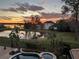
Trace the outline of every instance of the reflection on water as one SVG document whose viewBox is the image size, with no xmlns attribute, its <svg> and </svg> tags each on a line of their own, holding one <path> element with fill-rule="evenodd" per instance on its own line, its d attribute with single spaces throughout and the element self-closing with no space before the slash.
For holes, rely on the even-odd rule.
<svg viewBox="0 0 79 59">
<path fill-rule="evenodd" d="M 9 37 L 9 34 L 12 32 L 10 30 L 6 31 L 8 30 L 0 32 L 0 37 Z M 19 34 L 20 37 L 23 38 L 24 38 L 25 32 L 24 31 L 20 31 Z"/>
<path fill-rule="evenodd" d="M 34 35 L 35 33 L 34 32 L 30 32 L 30 34 L 28 31 L 27 36 L 27 38 L 25 32 L 26 31 L 20 31 L 18 34 L 21 40 L 22 39 L 31 39 Z M 0 32 L 0 37 L 9 37 L 9 34 L 12 32 L 10 30 L 6 31 L 8 30 Z M 36 36 L 42 35 L 38 32 L 36 32 Z M 40 37 L 43 38 L 44 38 L 44 36 Z"/>
<path fill-rule="evenodd" d="M 4 31 L 0 32 L 0 37 L 9 37 L 9 35 L 11 32 L 9 29 L 8 31 Z M 25 37 L 22 37 L 26 34 L 25 33 L 24 31 L 20 31 L 19 33 L 19 37 L 20 35 L 23 39 Z"/>
</svg>

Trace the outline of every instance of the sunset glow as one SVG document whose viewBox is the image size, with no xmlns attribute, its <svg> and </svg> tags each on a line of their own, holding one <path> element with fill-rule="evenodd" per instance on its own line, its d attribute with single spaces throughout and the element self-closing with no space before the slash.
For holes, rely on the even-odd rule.
<svg viewBox="0 0 79 59">
<path fill-rule="evenodd" d="M 24 0 L 16 0 L 18 1 L 14 0 L 15 1 L 9 0 L 5 0 L 7 1 L 4 0 L 2 1 L 0 1 L 0 23 L 24 23 L 24 20 L 27 20 L 23 17 L 28 17 L 28 18 L 32 16 L 30 15 L 37 15 L 41 16 L 40 21 L 43 23 L 47 21 L 51 21 L 55 22 L 61 18 L 60 14 L 58 13 L 61 13 L 61 7 L 63 4 L 62 2 L 62 5 L 60 0 L 32 0 L 26 1 L 28 0 L 24 1 L 26 0 L 22 1 Z M 9 17 L 9 19 L 6 19 L 6 17 Z"/>
<path fill-rule="evenodd" d="M 27 20 L 25 21 L 29 20 L 30 22 L 31 18 L 26 18 L 26 19 L 22 17 L 14 17 L 12 18 L 7 20 L 5 19 L 0 19 L 0 23 L 24 23 L 24 20 Z M 56 22 L 56 21 L 61 19 L 61 17 L 56 17 L 58 18 L 54 17 L 56 18 L 53 17 L 51 18 L 42 18 L 39 20 L 43 23 L 47 21 L 49 21 Z M 64 18 L 67 19 L 68 19 L 68 17 Z"/>
</svg>

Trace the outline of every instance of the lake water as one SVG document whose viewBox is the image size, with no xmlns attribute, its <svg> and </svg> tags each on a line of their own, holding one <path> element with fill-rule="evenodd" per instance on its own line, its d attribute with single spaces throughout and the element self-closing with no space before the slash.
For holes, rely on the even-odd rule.
<svg viewBox="0 0 79 59">
<path fill-rule="evenodd" d="M 0 37 L 9 37 L 9 35 L 11 32 L 11 30 L 8 30 L 0 32 Z M 19 34 L 18 34 L 21 39 L 24 39 L 25 37 L 25 32 L 24 31 L 20 31 Z"/>
<path fill-rule="evenodd" d="M 1 32 L 0 33 L 0 37 L 9 37 L 9 33 L 10 35 L 11 31 L 3 31 Z"/>
</svg>

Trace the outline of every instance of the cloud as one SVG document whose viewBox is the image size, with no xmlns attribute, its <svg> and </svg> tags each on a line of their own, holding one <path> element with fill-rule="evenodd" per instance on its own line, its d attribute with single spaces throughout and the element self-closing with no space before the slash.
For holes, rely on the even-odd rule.
<svg viewBox="0 0 79 59">
<path fill-rule="evenodd" d="M 60 13 L 56 13 L 52 12 L 50 13 L 40 12 L 40 14 L 44 17 L 48 18 L 55 17 L 61 17 L 63 15 Z"/>
<path fill-rule="evenodd" d="M 7 20 L 12 18 L 10 17 L 4 16 L 0 16 L 0 19 L 6 19 Z"/>
<path fill-rule="evenodd" d="M 45 9 L 44 8 L 40 6 L 31 5 L 29 9 L 29 10 L 33 11 L 37 11 Z"/>
<path fill-rule="evenodd" d="M 40 11 L 44 9 L 42 6 L 32 5 L 28 3 L 16 3 L 16 6 L 18 7 L 12 7 L 5 9 L 0 9 L 0 10 L 5 11 L 9 11 L 16 12 L 20 11 L 23 12 L 27 12 L 27 10 L 34 11 Z"/>
<path fill-rule="evenodd" d="M 44 12 L 40 12 L 40 15 L 41 13 L 42 17 L 49 18 L 61 18 L 62 16 L 64 17 L 68 17 L 70 15 L 65 15 L 63 16 L 62 13 L 57 13 L 53 12 L 49 13 Z"/>
<path fill-rule="evenodd" d="M 14 8 L 10 8 L 6 9 L 0 9 L 0 10 L 5 11 L 9 11 L 16 12 L 18 11 Z"/>
<path fill-rule="evenodd" d="M 22 7 L 28 10 L 35 11 L 39 11 L 44 9 L 42 6 L 32 5 L 28 3 L 22 3 L 24 4 L 20 3 L 15 3 L 21 8 Z"/>
</svg>

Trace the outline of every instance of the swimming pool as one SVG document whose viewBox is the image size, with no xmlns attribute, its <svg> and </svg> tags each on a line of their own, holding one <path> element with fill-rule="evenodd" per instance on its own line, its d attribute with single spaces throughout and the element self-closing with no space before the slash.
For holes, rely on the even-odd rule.
<svg viewBox="0 0 79 59">
<path fill-rule="evenodd" d="M 45 59 L 53 59 L 53 56 L 48 54 L 44 54 L 43 57 Z"/>
<path fill-rule="evenodd" d="M 54 53 L 48 52 L 43 52 L 39 54 L 41 55 L 40 56 L 44 59 L 57 59 L 56 55 L 52 54 Z"/>
<path fill-rule="evenodd" d="M 34 52 L 20 52 L 22 53 L 18 53 L 9 58 L 10 59 L 57 59 L 55 55 L 53 53 L 47 52 L 38 53 Z"/>
<path fill-rule="evenodd" d="M 15 55 L 8 59 L 40 59 L 39 55 L 30 53 L 19 53 Z"/>
</svg>

